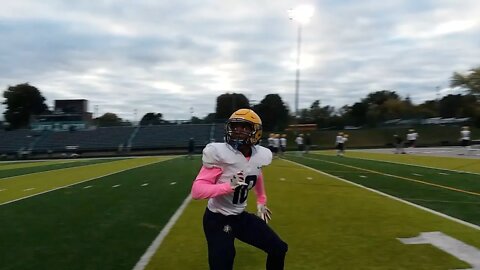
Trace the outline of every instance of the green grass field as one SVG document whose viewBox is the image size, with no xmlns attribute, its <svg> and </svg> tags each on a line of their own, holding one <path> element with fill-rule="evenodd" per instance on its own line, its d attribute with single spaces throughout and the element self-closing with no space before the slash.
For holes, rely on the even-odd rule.
<svg viewBox="0 0 480 270">
<path fill-rule="evenodd" d="M 451 171 L 457 168 L 475 173 L 478 168 L 471 160 L 413 157 L 390 155 L 378 156 L 360 153 L 347 158 L 339 158 L 323 152 L 303 156 L 287 155 L 285 159 L 277 159 L 264 170 L 269 207 L 273 210 L 273 219 L 270 224 L 289 245 L 285 269 L 467 269 L 472 265 L 429 244 L 405 245 L 396 238 L 416 237 L 423 232 L 441 232 L 480 250 L 480 175 Z M 0 165 L 0 174 L 4 167 L 16 165 L 4 171 L 16 172 L 16 176 L 0 179 L 0 269 L 132 269 L 190 192 L 191 184 L 201 165 L 200 159 L 191 160 L 183 158 L 152 157 L 132 159 L 80 161 L 75 165 L 61 161 Z M 202 227 L 202 218 L 207 201 L 191 201 L 153 255 L 146 269 L 208 269 L 206 243 Z M 261 251 L 237 241 L 235 269 L 264 269 L 266 255 Z M 255 211 L 255 195 L 250 195 L 248 210 Z M 413 205 L 361 187 L 367 187 L 409 202 Z M 414 206 L 418 205 L 452 217 L 448 218 Z M 404 163 L 433 167 L 429 168 L 410 165 Z"/>
</svg>

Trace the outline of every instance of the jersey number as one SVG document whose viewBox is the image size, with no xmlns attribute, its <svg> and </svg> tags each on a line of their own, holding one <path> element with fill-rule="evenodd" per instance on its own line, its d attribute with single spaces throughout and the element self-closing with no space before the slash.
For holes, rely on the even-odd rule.
<svg viewBox="0 0 480 270">
<path fill-rule="evenodd" d="M 245 178 L 245 182 L 247 185 L 238 186 L 235 190 L 233 198 L 233 204 L 241 204 L 245 202 L 248 196 L 248 191 L 255 186 L 257 180 L 257 176 L 255 175 L 250 175 Z"/>
</svg>

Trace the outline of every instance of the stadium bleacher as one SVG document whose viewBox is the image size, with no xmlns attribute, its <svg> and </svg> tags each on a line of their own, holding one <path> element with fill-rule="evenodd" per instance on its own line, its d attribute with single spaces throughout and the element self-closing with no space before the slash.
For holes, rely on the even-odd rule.
<svg viewBox="0 0 480 270">
<path fill-rule="evenodd" d="M 119 145 L 126 145 L 127 142 L 135 127 L 103 127 L 90 130 L 83 130 L 71 132 L 69 131 L 62 131 L 48 132 L 34 145 L 33 149 L 38 152 L 45 152 L 49 150 L 54 151 L 64 151 L 70 149 L 78 148 L 79 151 L 92 151 L 96 150 L 103 151 L 114 151 L 118 149 Z"/>
<path fill-rule="evenodd" d="M 165 148 L 171 148 L 186 147 L 189 139 L 192 137 L 194 138 L 197 146 L 204 145 L 210 142 L 213 134 L 216 134 L 215 130 L 217 129 L 216 125 L 208 124 L 200 124 L 196 125 L 169 125 L 147 126 L 143 126 L 139 128 L 138 132 L 131 142 L 131 150 L 138 149 Z"/>
<path fill-rule="evenodd" d="M 65 131 L 42 131 L 20 130 L 8 131 L 0 130 L 0 154 L 17 154 L 22 151 L 29 152 L 26 154 L 39 154 L 69 152 L 78 153 L 86 152 L 127 150 L 132 151 L 141 150 L 186 149 L 190 138 L 194 138 L 196 147 L 200 148 L 213 141 L 219 142 L 223 142 L 224 138 L 224 124 L 216 123 L 218 124 L 189 124 L 167 125 L 140 126 L 134 127 L 130 126 L 126 127 L 103 127 L 87 130 Z"/>
<path fill-rule="evenodd" d="M 28 150 L 31 146 L 41 135 L 41 133 L 36 132 L 29 130 L 18 130 L 8 131 L 0 130 L 0 154 L 12 153 L 17 152 L 23 150 Z"/>
</svg>

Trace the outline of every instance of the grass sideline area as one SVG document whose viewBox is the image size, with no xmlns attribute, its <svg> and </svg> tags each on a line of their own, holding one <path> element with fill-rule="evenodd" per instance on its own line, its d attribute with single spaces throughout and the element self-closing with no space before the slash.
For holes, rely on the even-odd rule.
<svg viewBox="0 0 480 270">
<path fill-rule="evenodd" d="M 44 166 L 56 164 L 65 163 L 70 163 L 78 161 L 76 160 L 54 160 L 50 161 L 44 161 L 24 162 L 0 162 L 0 171 L 3 170 L 7 170 L 20 168 L 24 168 L 40 166 Z"/>
<path fill-rule="evenodd" d="M 183 158 L 170 159 L 166 158 L 146 158 L 113 162 L 91 167 L 87 170 L 100 176 L 110 169 L 117 171 L 128 170 L 37 196 L 10 204 L 0 206 L 0 219 L 2 223 L 0 233 L 0 269 L 70 269 L 74 270 L 95 269 L 132 269 L 145 250 L 189 193 L 192 179 L 198 170 L 198 162 Z M 137 168 L 132 167 L 139 164 L 147 165 Z M 81 171 L 76 173 L 85 176 Z"/>
<path fill-rule="evenodd" d="M 74 162 L 67 162 L 49 163 L 39 166 L 35 166 L 19 167 L 12 169 L 0 170 L 0 179 L 10 177 L 21 175 L 55 170 L 69 168 L 84 166 L 92 164 L 97 164 L 111 162 L 115 161 L 122 160 L 122 157 L 117 159 L 103 159 L 91 160 L 93 159 L 87 160 L 78 160 Z"/>
<path fill-rule="evenodd" d="M 393 146 L 394 139 L 392 135 L 396 134 L 404 138 L 410 128 L 414 128 L 419 135 L 417 142 L 417 146 L 450 145 L 459 145 L 459 142 L 461 126 L 422 125 L 411 127 L 395 127 L 373 128 L 366 128 L 350 130 L 316 130 L 311 132 L 305 131 L 304 134 L 311 133 L 312 144 L 322 149 L 334 148 L 335 142 L 335 138 L 338 132 L 343 132 L 349 135 L 348 146 L 356 148 Z M 480 139 L 480 128 L 471 127 L 472 139 Z M 293 133 L 289 133 L 288 140 L 290 146 L 295 145 Z"/>
<path fill-rule="evenodd" d="M 474 224 L 480 225 L 480 182 L 480 175 L 462 173 L 398 164 L 359 159 L 320 155 L 293 156 L 289 155 L 289 159 L 327 173 L 347 180 L 394 196 Z"/>
<path fill-rule="evenodd" d="M 403 203 L 328 176 L 321 173 L 278 158 L 264 170 L 269 206 L 273 212 L 272 226 L 276 231 L 289 245 L 285 269 L 442 269 L 461 269 L 470 267 L 466 263 L 430 245 L 404 245 L 395 238 L 417 236 L 422 232 L 439 231 L 475 247 L 480 248 L 480 231 Z M 202 227 L 202 217 L 207 201 L 194 201 L 188 207 L 167 236 L 147 267 L 146 270 L 173 269 L 208 269 L 206 243 Z M 261 251 L 236 241 L 235 269 L 264 269 L 265 254 Z M 248 210 L 255 211 L 255 196 L 250 194 Z"/>
<path fill-rule="evenodd" d="M 395 196 L 438 210 L 438 205 L 454 205 L 444 212 L 454 217 L 459 214 L 474 217 L 480 210 L 480 201 L 477 196 L 412 181 L 408 179 L 480 193 L 479 175 L 463 173 L 347 157 L 343 158 L 315 153 L 305 157 L 285 156 L 291 160 L 276 159 L 264 171 L 269 206 L 273 212 L 273 219 L 270 224 L 289 245 L 285 269 L 466 269 L 470 267 L 467 263 L 431 245 L 404 245 L 397 238 L 415 237 L 424 232 L 438 231 L 480 249 L 480 230 L 434 214 L 354 185 L 305 166 L 310 166 L 339 177 L 386 192 L 396 191 Z M 2 269 L 126 269 L 131 270 L 188 194 L 193 180 L 201 165 L 200 158 L 150 157 L 146 158 L 119 160 L 106 163 L 48 171 L 27 175 L 0 180 L 0 191 L 3 183 L 31 184 L 48 183 L 57 188 L 70 181 L 74 182 L 70 186 L 0 206 L 0 220 L 7 221 L 2 223 L 0 251 L 0 264 Z M 206 243 L 202 226 L 202 218 L 207 200 L 190 202 L 145 269 L 208 269 Z M 263 269 L 266 256 L 263 252 L 236 240 L 235 269 Z M 255 195 L 250 192 L 248 211 L 256 211 Z M 394 174 L 405 178 L 394 178 Z"/>
<path fill-rule="evenodd" d="M 0 194 L 0 205 L 9 201 L 16 200 L 62 187 L 70 185 L 109 174 L 115 173 L 121 170 L 132 169 L 132 168 L 158 162 L 167 159 L 167 157 L 149 157 L 151 158 L 132 159 L 122 160 L 105 163 L 96 164 L 92 164 L 84 166 L 44 172 L 39 172 L 34 174 L 22 175 L 0 180 L 0 190 L 3 190 Z"/>
<path fill-rule="evenodd" d="M 402 163 L 419 166 L 424 166 L 443 169 L 463 171 L 467 172 L 480 173 L 480 159 L 468 158 L 442 157 L 419 155 L 420 154 L 410 155 L 401 155 L 378 153 L 373 153 L 361 151 L 347 150 L 346 157 L 349 157 L 365 159 L 371 159 L 381 161 L 386 161 L 398 163 Z M 312 151 L 312 153 L 330 155 L 336 155 L 336 151 L 332 150 L 326 150 L 324 151 Z"/>
</svg>

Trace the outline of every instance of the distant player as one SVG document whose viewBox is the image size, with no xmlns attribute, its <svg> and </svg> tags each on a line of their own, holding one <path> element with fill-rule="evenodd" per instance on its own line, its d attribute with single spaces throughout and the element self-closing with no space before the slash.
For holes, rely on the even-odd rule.
<svg viewBox="0 0 480 270">
<path fill-rule="evenodd" d="M 274 144 L 274 134 L 272 133 L 270 133 L 268 139 L 268 149 L 270 149 L 273 154 L 274 150 L 274 148 L 273 150 Z"/>
<path fill-rule="evenodd" d="M 280 150 L 280 135 L 278 134 L 274 134 L 273 141 L 273 152 L 274 156 L 277 156 Z"/>
<path fill-rule="evenodd" d="M 304 150 L 304 143 L 303 134 L 299 134 L 296 138 L 295 141 L 297 145 L 297 147 L 299 154 L 302 154 Z"/>
<path fill-rule="evenodd" d="M 349 134 L 344 133 L 343 138 L 344 149 L 343 152 L 345 153 L 347 146 L 347 142 L 349 139 Z"/>
<path fill-rule="evenodd" d="M 394 153 L 397 154 L 406 154 L 404 150 L 404 144 L 403 139 L 402 137 L 395 134 L 394 137 L 394 141 L 395 147 L 396 149 Z"/>
<path fill-rule="evenodd" d="M 189 140 L 188 145 L 188 155 L 189 159 L 193 159 L 193 157 L 195 150 L 195 141 L 193 137 L 192 136 Z"/>
<path fill-rule="evenodd" d="M 310 150 L 311 144 L 311 138 L 309 133 L 307 133 L 304 140 L 305 148 L 305 153 L 308 154 Z"/>
<path fill-rule="evenodd" d="M 344 144 L 346 140 L 345 139 L 343 132 L 339 132 L 336 137 L 335 142 L 335 147 L 337 150 L 337 156 L 344 156 Z"/>
<path fill-rule="evenodd" d="M 282 134 L 280 140 L 280 148 L 281 152 L 279 152 L 283 155 L 286 151 L 287 143 L 286 134 Z"/>
<path fill-rule="evenodd" d="M 416 146 L 416 141 L 419 136 L 417 132 L 413 129 L 410 129 L 408 134 L 407 135 L 408 147 L 413 148 Z"/>
<path fill-rule="evenodd" d="M 465 151 L 465 153 L 463 154 L 469 155 L 471 150 L 470 142 L 471 138 L 471 133 L 468 126 L 464 126 L 460 132 L 460 136 L 461 146 L 464 147 Z"/>
<path fill-rule="evenodd" d="M 272 160 L 272 153 L 267 148 L 256 145 L 262 134 L 262 121 L 256 113 L 248 109 L 239 109 L 231 115 L 225 126 L 225 143 L 209 143 L 203 151 L 203 165 L 193 184 L 191 194 L 194 199 L 208 199 L 208 205 L 203 218 L 203 226 L 208 246 L 208 258 L 210 269 L 217 270 L 229 270 L 233 268 L 235 253 L 234 239 L 237 239 L 260 249 L 267 253 L 266 269 L 283 269 L 285 257 L 288 247 L 267 224 L 271 217 L 271 213 L 266 204 L 267 200 L 261 168 L 270 164 Z M 257 215 L 252 214 L 245 211 L 248 193 L 252 188 L 257 196 Z"/>
</svg>

